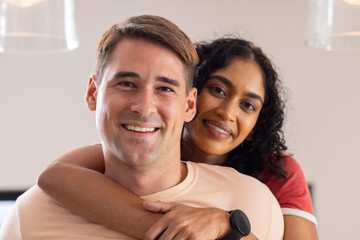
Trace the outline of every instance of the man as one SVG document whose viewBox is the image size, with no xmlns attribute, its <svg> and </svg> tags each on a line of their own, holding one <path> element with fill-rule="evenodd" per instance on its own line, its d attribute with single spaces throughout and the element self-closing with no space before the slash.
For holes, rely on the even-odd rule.
<svg viewBox="0 0 360 240">
<path fill-rule="evenodd" d="M 246 212 L 251 221 L 253 233 L 260 239 L 282 239 L 283 225 L 281 211 L 270 191 L 256 180 L 238 173 L 232 169 L 204 164 L 184 163 L 180 161 L 180 142 L 183 123 L 191 121 L 196 111 L 196 89 L 192 88 L 193 72 L 198 60 L 195 49 L 187 36 L 174 24 L 160 17 L 144 15 L 130 18 L 123 23 L 112 26 L 103 36 L 98 47 L 98 58 L 96 72 L 90 79 L 87 91 L 86 101 L 89 109 L 96 112 L 96 125 L 102 139 L 105 162 L 105 175 L 137 195 L 147 200 L 160 200 L 189 204 L 195 206 L 211 206 L 229 210 L 238 208 Z M 68 211 L 46 195 L 37 187 L 33 187 L 17 200 L 16 207 L 10 216 L 0 236 L 7 239 L 133 239 L 129 237 L 87 220 Z"/>
</svg>

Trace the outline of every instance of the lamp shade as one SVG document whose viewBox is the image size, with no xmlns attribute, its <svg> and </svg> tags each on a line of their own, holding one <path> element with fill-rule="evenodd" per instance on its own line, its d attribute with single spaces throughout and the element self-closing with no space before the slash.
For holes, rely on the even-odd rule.
<svg viewBox="0 0 360 240">
<path fill-rule="evenodd" d="M 309 46 L 329 51 L 334 50 L 344 51 L 360 50 L 360 0 L 311 0 L 309 10 L 308 23 L 305 44 Z"/>
<path fill-rule="evenodd" d="M 79 46 L 74 17 L 74 4 L 73 0 L 0 0 L 0 53 L 30 54 L 37 53 L 52 53 L 70 51 L 75 49 Z"/>
</svg>

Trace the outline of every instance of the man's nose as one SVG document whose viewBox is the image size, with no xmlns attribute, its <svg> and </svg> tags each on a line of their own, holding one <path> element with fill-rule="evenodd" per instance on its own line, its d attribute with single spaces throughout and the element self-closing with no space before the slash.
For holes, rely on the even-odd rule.
<svg viewBox="0 0 360 240">
<path fill-rule="evenodd" d="M 145 88 L 140 91 L 134 96 L 133 103 L 131 107 L 131 110 L 138 113 L 142 116 L 148 116 L 156 111 L 156 98 L 155 98 L 153 90 L 149 88 Z"/>
</svg>

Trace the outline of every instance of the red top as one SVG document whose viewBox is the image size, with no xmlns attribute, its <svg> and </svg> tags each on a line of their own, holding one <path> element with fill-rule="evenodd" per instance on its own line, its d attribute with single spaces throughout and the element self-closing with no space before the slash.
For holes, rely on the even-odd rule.
<svg viewBox="0 0 360 240">
<path fill-rule="evenodd" d="M 265 179 L 264 183 L 267 185 L 278 201 L 282 209 L 284 215 L 294 215 L 305 218 L 317 224 L 314 214 L 310 192 L 305 178 L 302 170 L 298 162 L 293 158 L 288 156 L 283 160 L 285 161 L 284 168 L 287 172 L 286 176 L 287 180 L 286 181 L 282 180 L 275 176 L 268 173 L 270 172 L 263 172 L 262 175 Z"/>
</svg>

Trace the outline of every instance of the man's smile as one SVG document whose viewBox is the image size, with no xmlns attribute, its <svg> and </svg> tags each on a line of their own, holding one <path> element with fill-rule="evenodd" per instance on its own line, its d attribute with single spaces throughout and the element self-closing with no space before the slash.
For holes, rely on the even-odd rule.
<svg viewBox="0 0 360 240">
<path fill-rule="evenodd" d="M 148 127 L 143 127 L 132 125 L 126 124 L 121 125 L 127 130 L 131 131 L 140 132 L 153 132 L 159 129 L 160 128 Z"/>
</svg>

